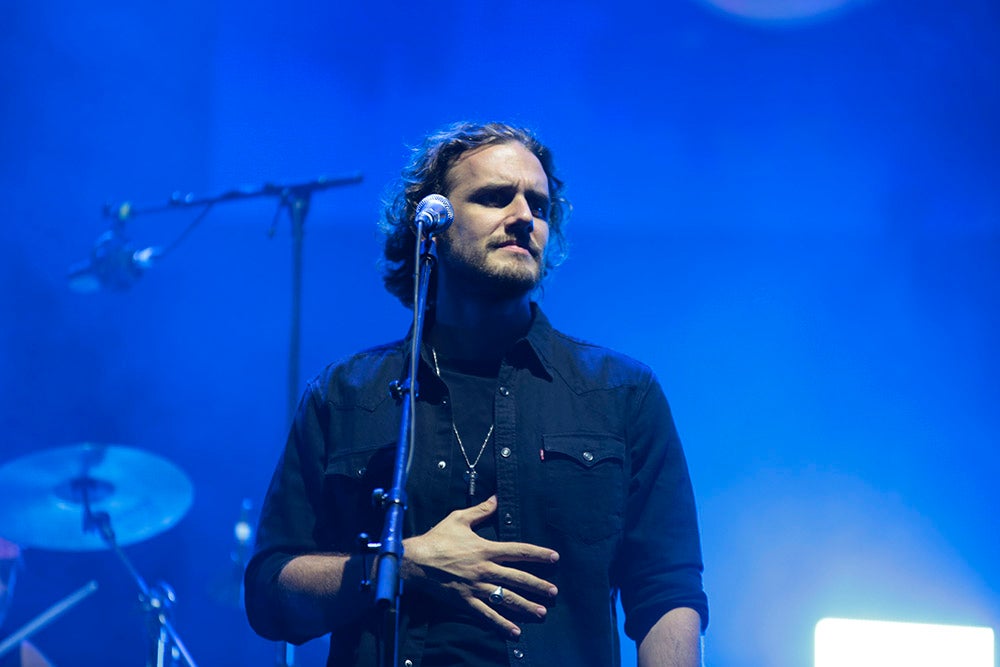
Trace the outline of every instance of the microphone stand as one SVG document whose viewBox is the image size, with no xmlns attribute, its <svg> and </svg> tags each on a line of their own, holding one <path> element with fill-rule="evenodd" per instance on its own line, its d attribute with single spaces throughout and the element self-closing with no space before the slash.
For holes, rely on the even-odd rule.
<svg viewBox="0 0 1000 667">
<path fill-rule="evenodd" d="M 380 543 L 361 545 L 371 551 L 378 550 L 375 562 L 375 605 L 382 613 L 382 621 L 379 664 L 383 667 L 397 667 L 399 649 L 398 636 L 399 608 L 402 591 L 400 569 L 403 553 L 403 522 L 406 505 L 406 487 L 415 441 L 415 427 L 414 408 L 418 393 L 417 376 L 430 275 L 436 263 L 432 234 L 424 235 L 422 222 L 418 220 L 416 234 L 419 241 L 417 272 L 414 288 L 414 316 L 408 375 L 403 382 L 393 382 L 389 389 L 394 397 L 402 399 L 402 413 L 393 476 L 393 486 L 389 492 L 376 488 L 372 500 L 385 509 L 385 519 Z"/>
<path fill-rule="evenodd" d="M 266 183 L 261 186 L 231 190 L 219 195 L 197 198 L 191 193 L 184 195 L 175 192 L 166 204 L 136 207 L 127 202 L 114 207 L 109 205 L 104 208 L 104 216 L 115 219 L 114 228 L 120 230 L 126 220 L 137 215 L 175 210 L 180 208 L 205 207 L 205 211 L 194 222 L 200 222 L 202 215 L 215 204 L 261 197 L 279 197 L 279 206 L 268 234 L 273 237 L 278 216 L 283 208 L 288 210 L 292 229 L 292 283 L 286 415 L 289 423 L 293 420 L 299 397 L 299 375 L 301 340 L 303 252 L 304 226 L 313 193 L 337 187 L 360 183 L 363 175 L 357 173 L 339 177 L 320 177 L 314 180 L 288 185 Z M 294 663 L 294 646 L 283 642 L 276 642 L 275 667 L 292 667 Z M 162 626 L 168 635 L 173 635 L 172 628 L 165 619 Z M 189 657 L 185 653 L 186 662 L 193 667 Z M 117 547 L 113 547 L 121 557 L 125 557 Z M 182 234 L 181 239 L 191 229 L 193 224 Z M 177 246 L 179 239 L 170 247 Z M 139 580 L 140 590 L 144 584 Z"/>
<path fill-rule="evenodd" d="M 268 235 L 273 237 L 278 215 L 282 209 L 287 209 L 292 224 L 292 305 L 290 333 L 287 405 L 287 414 L 289 422 L 294 415 L 299 396 L 298 378 L 301 334 L 301 303 L 304 226 L 313 193 L 337 187 L 360 183 L 363 177 L 360 173 L 337 177 L 320 177 L 314 180 L 293 184 L 278 184 L 268 183 L 255 187 L 238 188 L 217 195 L 198 198 L 191 193 L 183 195 L 176 193 L 172 195 L 166 204 L 137 207 L 128 202 L 113 206 L 105 206 L 104 215 L 114 219 L 114 228 L 120 230 L 126 220 L 135 216 L 174 210 L 181 208 L 202 207 L 210 208 L 219 203 L 262 197 L 279 197 L 279 207 Z"/>
<path fill-rule="evenodd" d="M 260 186 L 239 188 L 217 195 L 197 198 L 191 193 L 183 194 L 173 193 L 166 204 L 137 207 L 126 201 L 118 206 L 105 206 L 103 215 L 123 221 L 135 216 L 192 207 L 209 206 L 219 203 L 269 196 L 282 198 L 283 204 L 288 197 L 306 198 L 313 193 L 331 188 L 360 183 L 363 177 L 360 173 L 337 177 L 321 176 L 313 180 L 290 185 L 266 183 Z"/>
</svg>

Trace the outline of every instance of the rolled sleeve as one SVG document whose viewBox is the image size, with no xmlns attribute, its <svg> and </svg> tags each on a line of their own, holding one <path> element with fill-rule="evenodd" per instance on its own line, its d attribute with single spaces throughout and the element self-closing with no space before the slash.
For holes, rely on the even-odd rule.
<svg viewBox="0 0 1000 667">
<path fill-rule="evenodd" d="M 696 509 L 688 468 L 667 400 L 657 379 L 650 373 L 647 384 L 639 389 L 629 433 L 630 462 L 629 491 L 626 502 L 622 544 L 614 569 L 626 617 L 625 633 L 639 643 L 659 619 L 673 608 L 690 607 L 700 614 L 702 632 L 708 625 L 708 605 L 702 582 L 703 566 Z"/>
<path fill-rule="evenodd" d="M 271 480 L 259 518 L 254 553 L 245 572 L 245 607 L 249 623 L 255 632 L 268 639 L 301 642 L 309 638 L 295 636 L 294 629 L 284 627 L 278 578 L 283 567 L 297 555 L 320 551 L 317 509 L 320 505 L 323 476 L 323 410 L 325 405 L 315 385 L 310 385 L 300 403 L 285 447 Z"/>
</svg>

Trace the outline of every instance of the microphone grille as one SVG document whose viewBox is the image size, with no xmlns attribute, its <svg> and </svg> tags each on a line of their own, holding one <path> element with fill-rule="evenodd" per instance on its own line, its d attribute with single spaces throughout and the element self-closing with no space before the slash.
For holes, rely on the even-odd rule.
<svg viewBox="0 0 1000 667">
<path fill-rule="evenodd" d="M 421 222 L 426 233 L 440 232 L 447 228 L 452 222 L 454 218 L 454 210 L 449 200 L 441 194 L 430 194 L 423 198 L 416 207 L 415 220 Z"/>
</svg>

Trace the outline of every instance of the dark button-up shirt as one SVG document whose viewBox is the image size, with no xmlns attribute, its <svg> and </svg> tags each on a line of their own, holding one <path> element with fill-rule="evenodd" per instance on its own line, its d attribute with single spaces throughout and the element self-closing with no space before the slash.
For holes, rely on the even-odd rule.
<svg viewBox="0 0 1000 667">
<path fill-rule="evenodd" d="M 527 542 L 555 549 L 561 556 L 555 565 L 513 564 L 555 584 L 560 592 L 543 621 L 518 619 L 522 636 L 506 642 L 509 663 L 516 666 L 568 664 L 602 667 L 620 664 L 614 594 L 620 591 L 627 635 L 639 642 L 662 615 L 677 607 L 694 608 L 707 625 L 707 602 L 701 582 L 702 562 L 694 501 L 686 463 L 665 396 L 649 368 L 612 351 L 571 338 L 553 329 L 538 309 L 529 332 L 504 355 L 493 400 L 495 486 L 499 504 L 493 523 L 498 540 Z M 252 627 L 265 637 L 300 642 L 310 639 L 287 625 L 279 612 L 275 582 L 282 566 L 299 553 L 356 551 L 358 533 L 381 534 L 382 512 L 371 507 L 371 490 L 389 487 L 401 409 L 387 388 L 406 373 L 408 342 L 401 341 L 366 351 L 329 367 L 308 386 L 262 509 L 255 553 L 246 571 L 246 607 Z M 416 414 L 418 435 L 408 484 L 407 535 L 423 534 L 454 509 L 449 500 L 450 475 L 462 475 L 466 466 L 453 440 L 451 406 L 445 386 L 426 359 L 421 359 Z M 429 615 L 441 606 L 404 590 L 401 608 L 401 659 L 419 667 Z M 330 665 L 374 665 L 374 619 L 369 617 L 356 631 L 331 636 Z"/>
</svg>

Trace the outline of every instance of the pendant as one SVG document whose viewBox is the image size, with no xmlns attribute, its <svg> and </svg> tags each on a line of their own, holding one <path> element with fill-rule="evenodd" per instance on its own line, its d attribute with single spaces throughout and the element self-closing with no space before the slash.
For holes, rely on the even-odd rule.
<svg viewBox="0 0 1000 667">
<path fill-rule="evenodd" d="M 478 477 L 478 473 L 473 469 L 469 468 L 465 473 L 465 477 L 468 483 L 468 493 L 469 497 L 474 496 L 476 487 L 476 481 Z"/>
</svg>

